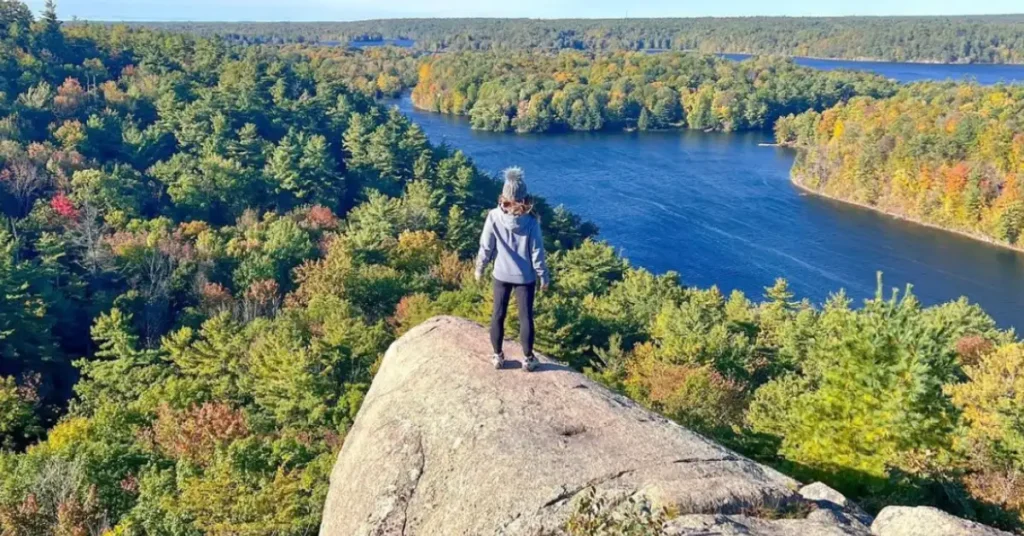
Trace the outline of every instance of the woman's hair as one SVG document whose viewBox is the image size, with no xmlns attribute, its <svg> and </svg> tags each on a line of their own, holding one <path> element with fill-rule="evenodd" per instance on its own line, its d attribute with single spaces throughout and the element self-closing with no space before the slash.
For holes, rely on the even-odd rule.
<svg viewBox="0 0 1024 536">
<path fill-rule="evenodd" d="M 503 195 L 500 195 L 498 201 L 499 207 L 506 213 L 516 216 L 531 214 L 534 208 L 534 202 L 531 196 L 527 196 L 521 201 L 515 201 L 514 199 L 510 199 Z"/>
</svg>

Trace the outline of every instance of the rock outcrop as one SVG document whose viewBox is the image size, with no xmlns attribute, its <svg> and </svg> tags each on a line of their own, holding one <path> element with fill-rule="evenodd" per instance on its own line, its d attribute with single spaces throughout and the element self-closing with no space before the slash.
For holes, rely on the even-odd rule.
<svg viewBox="0 0 1024 536">
<path fill-rule="evenodd" d="M 872 527 L 872 534 L 876 536 L 1010 536 L 1012 534 L 969 521 L 964 520 L 932 507 L 913 507 L 889 506 L 880 511 Z"/>
<path fill-rule="evenodd" d="M 848 500 L 844 495 L 822 483 L 817 482 L 800 488 L 799 493 L 803 499 L 810 502 L 813 507 L 805 519 L 823 524 L 841 527 L 853 533 L 868 533 L 873 519 L 857 505 Z"/>
<path fill-rule="evenodd" d="M 679 514 L 668 526 L 671 534 L 823 535 L 867 535 L 871 519 L 836 492 L 822 485 L 804 487 L 781 473 L 751 461 L 617 395 L 568 368 L 544 359 L 536 373 L 521 372 L 518 345 L 508 341 L 506 369 L 496 372 L 488 361 L 489 345 L 486 330 L 474 322 L 451 317 L 437 317 L 417 326 L 390 347 L 333 469 L 320 536 L 389 535 L 532 535 L 558 532 L 572 513 L 574 498 L 589 487 L 610 498 L 641 497 Z M 780 511 L 803 513 L 796 518 L 774 519 Z"/>
</svg>

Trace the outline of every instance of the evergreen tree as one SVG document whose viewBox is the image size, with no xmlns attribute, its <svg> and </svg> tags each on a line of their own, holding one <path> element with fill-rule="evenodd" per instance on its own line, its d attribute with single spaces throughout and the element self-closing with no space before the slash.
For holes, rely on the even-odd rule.
<svg viewBox="0 0 1024 536">
<path fill-rule="evenodd" d="M 44 8 L 39 21 L 38 38 L 40 47 L 54 56 L 54 59 L 59 58 L 64 51 L 64 39 L 61 30 L 61 23 L 57 15 L 55 0 L 45 0 Z"/>
<path fill-rule="evenodd" d="M 138 401 L 141 395 L 148 387 L 156 384 L 169 372 L 161 361 L 159 352 L 143 348 L 137 335 L 133 332 L 131 316 L 115 308 L 97 318 L 92 330 L 92 336 L 98 346 L 94 359 L 77 361 L 76 365 L 81 370 L 82 380 L 74 386 L 83 410 L 94 410 L 106 404 L 119 404 L 127 406 Z"/>
<path fill-rule="evenodd" d="M 57 356 L 55 344 L 51 334 L 53 318 L 47 314 L 47 302 L 38 290 L 40 282 L 35 279 L 36 268 L 29 263 L 20 260 L 16 239 L 5 229 L 0 228 L 0 295 L 5 296 L 0 302 L 0 353 L 6 365 L 1 370 L 8 374 L 18 374 L 31 370 L 34 363 L 49 361 Z"/>
<path fill-rule="evenodd" d="M 647 130 L 651 127 L 651 123 L 650 116 L 648 112 L 646 106 L 641 110 L 639 118 L 637 122 L 637 128 L 642 131 Z"/>
<path fill-rule="evenodd" d="M 320 135 L 314 135 L 307 138 L 298 162 L 300 171 L 299 179 L 302 183 L 286 185 L 300 202 L 305 203 L 313 202 L 332 207 L 338 207 L 344 192 L 344 183 L 338 171 L 338 166 L 324 137 Z"/>
<path fill-rule="evenodd" d="M 26 4 L 20 1 L 12 0 L 4 0 L 0 2 L 0 35 L 13 37 L 17 36 L 28 29 L 33 21 L 33 16 L 31 11 Z"/>
<path fill-rule="evenodd" d="M 57 15 L 55 0 L 45 0 L 44 6 L 44 10 L 42 14 L 41 21 L 44 24 L 46 31 L 51 32 L 59 31 L 60 26 L 60 22 Z"/>
<path fill-rule="evenodd" d="M 249 168 L 262 169 L 266 164 L 265 151 L 268 144 L 259 134 L 257 126 L 251 123 L 247 123 L 237 132 L 237 141 L 235 141 L 229 146 L 228 151 L 232 158 Z"/>
<path fill-rule="evenodd" d="M 303 182 L 299 162 L 302 157 L 303 145 L 305 141 L 301 135 L 295 131 L 291 131 L 283 137 L 271 153 L 266 165 L 265 174 L 279 192 L 290 195 L 305 195 L 309 194 L 303 188 Z M 292 200 L 289 204 L 295 204 Z"/>
<path fill-rule="evenodd" d="M 791 306 L 794 295 L 792 291 L 790 290 L 788 280 L 779 277 L 771 287 L 765 287 L 765 297 L 773 303 L 786 307 Z"/>
</svg>

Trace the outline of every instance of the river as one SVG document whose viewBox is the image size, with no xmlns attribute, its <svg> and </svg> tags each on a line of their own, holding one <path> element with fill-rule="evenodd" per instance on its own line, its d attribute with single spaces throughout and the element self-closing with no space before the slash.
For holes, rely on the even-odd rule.
<svg viewBox="0 0 1024 536">
<path fill-rule="evenodd" d="M 434 140 L 464 150 L 484 171 L 496 174 L 507 165 L 523 166 L 530 189 L 555 204 L 561 204 L 600 226 L 600 236 L 636 264 L 657 272 L 678 271 L 684 284 L 706 287 L 716 285 L 726 293 L 737 288 L 756 300 L 777 277 L 786 277 L 797 296 L 820 304 L 833 292 L 843 289 L 858 302 L 875 294 L 877 271 L 883 272 L 886 290 L 912 283 L 914 292 L 925 305 L 966 297 L 984 307 L 1002 327 L 1024 327 L 1024 254 L 1012 251 L 801 192 L 788 179 L 794 156 L 792 150 L 757 146 L 772 139 L 764 132 L 732 134 L 693 132 L 509 134 L 472 131 L 466 119 L 415 110 L 408 96 L 394 103 Z"/>
<path fill-rule="evenodd" d="M 840 69 L 872 71 L 900 82 L 913 82 L 927 80 L 936 80 L 975 81 L 984 85 L 990 85 L 998 83 L 1024 83 L 1024 65 L 960 64 L 903 63 L 895 62 L 868 62 L 862 61 L 793 57 L 795 64 L 822 70 L 835 70 Z M 739 61 L 752 56 L 744 54 L 721 54 L 726 58 Z"/>
</svg>

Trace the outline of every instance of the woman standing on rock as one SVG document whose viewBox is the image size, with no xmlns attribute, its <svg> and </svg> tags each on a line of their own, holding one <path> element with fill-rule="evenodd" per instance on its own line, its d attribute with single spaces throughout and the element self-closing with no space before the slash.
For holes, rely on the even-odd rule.
<svg viewBox="0 0 1024 536">
<path fill-rule="evenodd" d="M 502 369 L 505 359 L 502 348 L 504 337 L 504 324 L 511 294 L 515 292 L 519 315 L 521 345 L 524 352 L 524 369 L 529 372 L 534 370 L 539 363 L 533 353 L 534 335 L 534 300 L 538 280 L 542 291 L 550 285 L 550 276 L 547 268 L 539 218 L 533 214 L 533 201 L 527 194 L 527 189 L 521 168 L 513 167 L 505 170 L 503 190 L 498 202 L 499 206 L 488 213 L 480 240 L 480 249 L 476 259 L 475 276 L 478 281 L 482 278 L 485 267 L 493 259 L 495 263 L 493 274 L 493 291 L 494 301 L 490 327 L 490 335 L 493 351 L 492 361 L 496 369 Z"/>
</svg>

